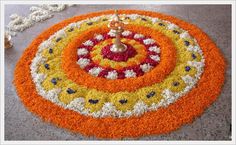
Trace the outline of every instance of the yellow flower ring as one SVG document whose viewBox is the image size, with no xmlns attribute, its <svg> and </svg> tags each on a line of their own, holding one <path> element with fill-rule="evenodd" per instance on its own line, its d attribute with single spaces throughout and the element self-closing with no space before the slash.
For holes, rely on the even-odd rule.
<svg viewBox="0 0 236 145">
<path fill-rule="evenodd" d="M 205 33 L 193 25 L 173 17 L 158 13 L 136 10 L 119 10 L 120 13 L 125 19 L 129 23 L 125 29 L 138 35 L 126 38 L 130 33 L 125 31 L 123 41 L 129 48 L 129 52 L 135 52 L 123 58 L 110 56 L 104 55 L 103 50 L 108 50 L 106 54 L 110 54 L 109 49 L 112 39 L 104 37 L 111 33 L 105 26 L 113 11 L 105 11 L 88 14 L 71 18 L 53 26 L 42 33 L 30 44 L 17 64 L 15 71 L 14 83 L 18 94 L 22 101 L 29 110 L 39 116 L 44 120 L 70 130 L 74 132 L 78 132 L 87 136 L 95 136 L 101 138 L 112 138 L 135 137 L 154 134 L 163 134 L 178 129 L 181 125 L 192 122 L 194 118 L 198 116 L 216 99 L 219 94 L 224 81 L 225 63 L 224 59 L 217 47 Z M 142 75 L 138 75 L 134 68 L 124 72 L 126 77 L 119 78 L 115 72 L 128 66 L 129 67 L 137 66 L 143 71 Z M 104 76 L 100 74 L 100 68 L 96 68 L 84 69 L 94 60 L 101 60 L 93 63 L 104 69 L 111 68 L 112 72 L 106 72 Z M 148 62 L 142 62 L 146 58 L 151 58 L 158 61 L 155 66 Z M 91 40 L 95 38 L 101 42 L 94 46 Z M 106 58 L 110 64 L 106 65 L 102 62 Z M 135 63 L 126 63 L 133 59 Z M 122 66 L 113 65 L 122 62 Z M 87 59 L 79 59 L 82 57 L 89 58 L 89 62 Z M 155 42 L 156 47 L 150 45 Z M 136 40 L 136 38 L 141 38 L 141 40 Z M 141 53 L 141 49 L 146 50 Z M 137 48 L 135 44 L 139 44 Z"/>
</svg>

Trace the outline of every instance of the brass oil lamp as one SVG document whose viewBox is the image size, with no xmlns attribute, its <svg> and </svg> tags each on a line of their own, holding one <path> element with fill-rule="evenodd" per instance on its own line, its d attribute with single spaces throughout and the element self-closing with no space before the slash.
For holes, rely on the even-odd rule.
<svg viewBox="0 0 236 145">
<path fill-rule="evenodd" d="M 126 51 L 127 47 L 126 45 L 121 42 L 121 35 L 124 30 L 123 27 L 124 29 L 124 24 L 119 17 L 118 12 L 119 11 L 115 10 L 115 14 L 111 21 L 108 24 L 108 28 L 110 28 L 115 35 L 115 40 L 113 45 L 112 45 L 110 50 L 113 52 L 118 53 L 120 53 Z"/>
</svg>

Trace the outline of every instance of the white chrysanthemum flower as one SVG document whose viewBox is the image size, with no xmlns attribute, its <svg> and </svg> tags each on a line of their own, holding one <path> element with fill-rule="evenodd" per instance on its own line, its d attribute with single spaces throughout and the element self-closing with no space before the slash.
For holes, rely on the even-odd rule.
<svg viewBox="0 0 236 145">
<path fill-rule="evenodd" d="M 127 30 L 123 32 L 122 33 L 123 36 L 128 36 L 132 34 L 133 33 Z"/>
<path fill-rule="evenodd" d="M 37 83 L 35 84 L 36 86 L 36 90 L 38 93 L 38 94 L 42 96 L 42 97 L 48 99 L 44 96 L 47 96 L 47 93 L 41 85 L 41 83 Z"/>
<path fill-rule="evenodd" d="M 128 78 L 136 77 L 136 73 L 132 70 L 126 70 L 125 73 L 125 77 Z"/>
<path fill-rule="evenodd" d="M 44 58 L 40 55 L 36 55 L 36 57 L 34 57 L 33 61 L 32 59 L 32 64 L 31 65 L 35 67 L 39 65 L 40 64 L 44 63 L 45 59 L 46 58 Z"/>
<path fill-rule="evenodd" d="M 145 73 L 150 71 L 151 70 L 153 66 L 152 67 L 149 63 L 145 63 L 145 64 L 140 65 L 140 69 L 141 68 L 144 73 L 145 71 Z"/>
<path fill-rule="evenodd" d="M 95 39 L 97 39 L 99 41 L 103 40 L 105 38 L 100 34 L 96 35 L 95 34 Z"/>
<path fill-rule="evenodd" d="M 169 89 L 165 89 L 162 93 L 162 96 L 164 96 L 165 100 L 164 99 L 163 105 L 165 106 L 169 105 L 169 104 L 174 102 L 175 98 L 175 94 L 171 91 Z"/>
<path fill-rule="evenodd" d="M 149 45 L 150 44 L 154 44 L 155 42 L 155 40 L 149 38 L 144 40 L 143 39 L 144 44 Z"/>
<path fill-rule="evenodd" d="M 89 74 L 93 75 L 94 76 L 98 76 L 99 74 L 103 69 L 99 67 L 95 67 L 89 70 Z"/>
<path fill-rule="evenodd" d="M 108 34 L 109 36 L 114 37 L 116 36 L 115 31 L 116 30 L 111 29 Z"/>
<path fill-rule="evenodd" d="M 158 103 L 152 103 L 150 107 L 149 105 L 148 111 L 150 111 L 157 110 L 160 106 L 161 108 L 163 101 L 164 103 L 164 101 L 163 97 Z"/>
<path fill-rule="evenodd" d="M 44 49 L 49 48 L 53 46 L 53 43 L 51 41 L 45 40 L 47 41 L 43 41 L 39 46 L 39 49 L 40 51 Z"/>
<path fill-rule="evenodd" d="M 59 12 L 65 9 L 66 5 L 64 4 L 53 4 L 49 5 L 47 4 L 43 4 L 39 6 L 42 7 L 44 9 L 54 12 Z"/>
<path fill-rule="evenodd" d="M 82 69 L 87 66 L 90 62 L 90 60 L 86 58 L 81 58 L 77 61 L 77 65 L 78 63 L 79 65 Z"/>
<path fill-rule="evenodd" d="M 123 117 L 128 117 L 132 116 L 132 112 L 133 111 L 129 110 L 123 113 Z"/>
<path fill-rule="evenodd" d="M 174 93 L 168 89 L 165 89 L 162 93 L 162 94 L 166 100 L 167 99 L 174 97 Z"/>
<path fill-rule="evenodd" d="M 191 38 L 191 37 L 187 31 L 184 32 L 179 35 L 181 39 L 182 38 Z"/>
<path fill-rule="evenodd" d="M 53 90 L 49 90 L 46 95 L 46 98 L 54 102 L 58 102 L 57 97 L 58 95 L 61 91 L 61 89 L 51 89 Z"/>
<path fill-rule="evenodd" d="M 77 98 L 70 102 L 71 103 L 67 105 L 68 108 L 76 111 L 82 112 L 85 108 L 84 109 L 85 99 L 81 97 L 79 98 Z"/>
<path fill-rule="evenodd" d="M 76 28 L 77 26 L 77 24 L 75 23 L 71 23 L 67 26 L 70 28 Z"/>
<path fill-rule="evenodd" d="M 96 22 L 102 17 L 94 17 L 90 19 L 90 21 L 95 22 Z"/>
<path fill-rule="evenodd" d="M 154 51 L 152 52 L 160 53 L 160 47 L 154 46 L 152 46 L 147 49 L 150 51 Z"/>
<path fill-rule="evenodd" d="M 87 40 L 87 41 L 83 43 L 83 45 L 88 46 L 93 46 L 94 44 L 91 40 Z"/>
<path fill-rule="evenodd" d="M 152 18 L 151 20 L 153 24 L 159 21 L 159 19 L 157 18 Z"/>
<path fill-rule="evenodd" d="M 90 114 L 88 115 L 91 115 L 96 118 L 101 117 L 101 113 L 102 113 L 100 110 L 95 112 L 91 112 L 91 110 L 89 110 Z"/>
<path fill-rule="evenodd" d="M 109 79 L 113 79 L 113 80 L 118 78 L 118 74 L 115 70 L 113 71 L 108 72 L 107 76 L 105 77 Z"/>
<path fill-rule="evenodd" d="M 164 106 L 166 107 L 175 101 L 175 100 L 174 96 L 173 98 L 166 99 L 163 103 Z"/>
<path fill-rule="evenodd" d="M 37 22 L 43 21 L 47 19 L 52 17 L 53 16 L 50 11 L 43 9 L 42 8 L 33 6 L 33 7 L 30 8 L 31 14 L 30 12 L 29 18 L 34 21 Z"/>
<path fill-rule="evenodd" d="M 157 55 L 150 55 L 150 58 L 155 61 L 158 62 L 160 61 L 160 57 Z"/>
<path fill-rule="evenodd" d="M 183 93 L 180 93 L 182 94 L 178 96 L 180 97 L 184 95 L 184 94 L 190 91 L 191 91 L 192 88 L 196 82 L 196 80 L 193 80 L 195 81 L 191 84 L 188 85 L 190 86 L 186 86 L 183 91 Z"/>
<path fill-rule="evenodd" d="M 169 30 L 173 30 L 177 28 L 178 28 L 175 24 L 170 23 L 170 25 L 169 23 L 167 27 Z"/>
<path fill-rule="evenodd" d="M 134 20 L 140 17 L 140 15 L 136 14 L 132 14 L 128 15 L 129 18 L 133 20 Z"/>
<path fill-rule="evenodd" d="M 68 35 L 66 33 L 63 29 L 58 31 L 57 30 L 56 35 L 55 33 L 56 38 L 65 37 Z"/>
<path fill-rule="evenodd" d="M 190 38 L 191 37 L 188 32 L 184 32 L 180 34 L 180 38 Z"/>
<path fill-rule="evenodd" d="M 190 51 L 196 52 L 200 51 L 200 50 L 199 46 L 193 46 L 191 45 L 187 47 L 187 50 Z"/>
<path fill-rule="evenodd" d="M 144 35 L 140 34 L 135 34 L 134 37 L 135 39 L 144 38 Z"/>
<path fill-rule="evenodd" d="M 41 73 L 42 74 L 36 74 L 33 78 L 34 82 L 36 83 L 40 83 L 44 81 L 46 77 L 46 75 Z"/>
<path fill-rule="evenodd" d="M 21 31 L 19 32 L 23 31 L 31 26 L 35 23 L 32 19 L 23 17 L 21 16 L 16 15 L 18 14 L 14 14 L 12 15 L 11 16 L 11 21 L 8 23 L 7 28 L 8 26 L 9 30 L 16 32 L 17 31 Z"/>
<path fill-rule="evenodd" d="M 133 111 L 132 111 L 134 115 L 138 116 L 142 114 L 147 111 L 148 107 L 143 101 L 141 101 L 137 102 L 134 106 L 134 107 Z"/>
<path fill-rule="evenodd" d="M 190 61 L 188 61 L 187 64 L 191 66 L 195 66 L 193 67 L 197 68 L 198 71 L 201 71 L 202 70 L 204 66 L 204 62 Z"/>
<path fill-rule="evenodd" d="M 185 75 L 187 76 L 182 76 L 183 81 L 187 84 L 193 84 L 194 82 L 194 78 L 189 75 Z"/>
<path fill-rule="evenodd" d="M 80 48 L 77 50 L 77 54 L 80 55 L 86 55 L 88 52 L 89 51 L 85 48 Z"/>
<path fill-rule="evenodd" d="M 101 115 L 101 117 L 111 116 L 115 116 L 116 109 L 114 105 L 112 103 L 108 102 L 104 104 L 102 108 Z"/>
</svg>

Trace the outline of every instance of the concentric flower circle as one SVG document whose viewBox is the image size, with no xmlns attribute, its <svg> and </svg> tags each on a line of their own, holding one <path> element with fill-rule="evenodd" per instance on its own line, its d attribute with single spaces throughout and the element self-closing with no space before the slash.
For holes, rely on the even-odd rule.
<svg viewBox="0 0 236 145">
<path fill-rule="evenodd" d="M 114 80 L 109 79 L 100 77 L 93 78 L 103 72 L 101 71 L 105 68 L 99 67 L 95 64 L 89 65 L 91 61 L 87 58 L 82 58 L 78 57 L 76 52 L 79 47 L 78 46 L 88 41 L 87 37 L 93 36 L 99 32 L 102 33 L 106 33 L 110 30 L 105 26 L 98 27 L 94 28 L 90 28 L 90 30 L 85 32 L 77 37 L 67 46 L 63 52 L 62 57 L 62 67 L 68 78 L 80 85 L 86 86 L 90 88 L 98 89 L 107 92 L 113 92 L 113 93 L 121 91 L 134 91 L 139 88 L 146 86 L 152 85 L 156 83 L 160 82 L 174 69 L 176 60 L 176 51 L 173 44 L 170 39 L 165 36 L 159 32 L 153 31 L 149 28 L 132 25 L 127 25 L 125 29 L 135 31 L 146 36 L 150 36 L 154 40 L 158 41 L 158 45 L 161 49 L 160 61 L 154 61 L 151 57 L 157 56 L 159 59 L 159 53 L 154 52 L 155 50 L 154 46 L 158 46 L 155 43 L 151 44 L 147 44 L 146 51 L 143 45 L 136 48 L 138 54 L 123 64 L 126 67 L 122 68 L 122 62 L 114 62 L 113 64 L 116 69 L 118 74 L 122 74 Z M 84 64 L 88 65 L 87 69 L 85 72 L 81 67 L 86 69 Z M 102 49 L 96 48 L 96 44 L 95 47 L 99 54 Z M 114 71 L 114 69 L 108 69 L 107 75 L 109 71 Z M 141 39 L 138 41 L 143 41 L 148 39 Z M 103 41 L 105 45 L 108 41 Z M 104 67 L 104 63 L 100 65 Z M 132 85 L 130 85 L 130 81 L 132 81 Z M 96 58 L 91 60 L 96 61 Z M 141 55 L 141 62 L 139 60 Z M 119 64 L 119 68 L 118 66 L 114 64 Z M 112 62 L 109 59 L 108 62 Z M 135 63 L 129 63 L 133 61 Z M 94 51 L 90 53 L 93 54 Z M 92 49 L 92 46 L 89 47 Z M 126 41 L 126 39 L 123 40 Z"/>
<path fill-rule="evenodd" d="M 97 34 L 91 39 L 84 42 L 78 46 L 77 52 L 78 56 L 78 60 L 77 63 L 79 64 L 80 68 L 86 70 L 90 74 L 96 77 L 103 77 L 109 79 L 121 79 L 141 76 L 145 73 L 149 71 L 153 68 L 159 63 L 160 59 L 160 49 L 158 44 L 153 39 L 145 37 L 140 34 L 135 34 L 129 31 L 125 31 L 122 40 L 123 44 L 127 47 L 127 51 L 120 53 L 116 53 L 111 50 L 113 44 L 114 39 L 108 34 L 111 33 L 100 35 L 102 34 Z M 144 37 L 141 37 L 136 38 L 137 35 Z M 149 67 L 143 67 L 147 65 Z M 149 40 L 148 43 L 145 41 Z"/>
<path fill-rule="evenodd" d="M 26 50 L 16 66 L 14 82 L 18 93 L 22 101 L 28 109 L 44 119 L 64 128 L 87 135 L 94 135 L 98 137 L 107 138 L 135 137 L 152 134 L 166 133 L 178 128 L 183 124 L 190 122 L 197 116 L 198 116 L 216 99 L 219 94 L 224 81 L 225 63 L 223 58 L 216 46 L 205 33 L 193 25 L 173 17 L 157 13 L 152 12 L 129 10 L 122 10 L 120 13 L 128 24 L 124 29 L 122 41 L 127 45 L 128 49 L 124 55 L 112 54 L 109 49 L 114 35 L 110 32 L 106 26 L 108 20 L 113 12 L 107 11 L 89 14 L 71 18 L 53 26 L 38 36 Z M 154 60 L 154 64 L 147 60 Z"/>
</svg>

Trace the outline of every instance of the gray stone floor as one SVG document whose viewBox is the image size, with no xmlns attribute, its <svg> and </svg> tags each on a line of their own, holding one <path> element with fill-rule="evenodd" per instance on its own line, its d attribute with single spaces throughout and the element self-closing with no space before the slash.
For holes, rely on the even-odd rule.
<svg viewBox="0 0 236 145">
<path fill-rule="evenodd" d="M 17 61 L 27 46 L 41 31 L 54 24 L 72 16 L 100 10 L 120 8 L 123 9 L 140 9 L 160 12 L 175 16 L 198 26 L 209 35 L 222 51 L 228 63 L 228 66 L 226 74 L 226 81 L 221 94 L 216 102 L 210 107 L 205 112 L 202 116 L 198 118 L 192 123 L 184 126 L 178 130 L 166 135 L 151 136 L 147 136 L 136 139 L 128 139 L 131 140 L 230 140 L 231 133 L 230 129 L 231 123 L 231 7 L 226 5 L 165 5 L 77 5 L 59 13 L 55 13 L 53 18 L 37 24 L 13 38 L 14 48 L 5 51 L 5 140 L 95 140 L 96 138 L 92 137 L 88 138 L 79 134 L 74 134 L 64 129 L 58 128 L 51 124 L 43 122 L 37 117 L 26 110 L 16 94 L 14 86 L 12 84 L 14 67 Z M 9 14 L 16 13 L 26 16 L 29 14 L 29 7 L 32 5 L 7 5 L 5 8 L 5 23 L 9 23 Z"/>
</svg>

